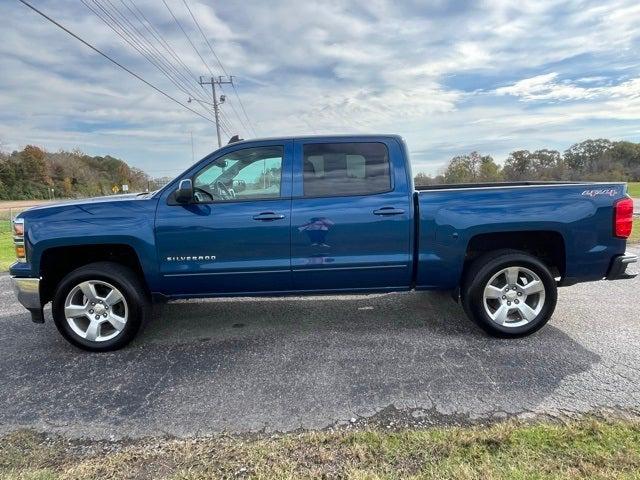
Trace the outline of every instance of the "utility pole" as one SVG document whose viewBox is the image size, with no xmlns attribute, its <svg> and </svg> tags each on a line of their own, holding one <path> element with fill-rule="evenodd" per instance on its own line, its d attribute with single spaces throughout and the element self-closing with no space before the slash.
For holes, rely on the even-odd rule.
<svg viewBox="0 0 640 480">
<path fill-rule="evenodd" d="M 216 93 L 216 85 L 220 86 L 224 84 L 229 84 L 233 85 L 233 76 L 226 77 L 220 76 L 216 78 L 212 77 L 207 81 L 203 80 L 202 75 L 199 80 L 199 84 L 202 86 L 207 85 L 211 85 L 213 100 L 214 115 L 215 119 L 217 138 L 218 142 L 218 146 L 220 149 L 221 145 L 220 123 L 219 114 L 219 104 L 224 103 L 225 99 L 223 95 L 219 100 Z"/>
</svg>

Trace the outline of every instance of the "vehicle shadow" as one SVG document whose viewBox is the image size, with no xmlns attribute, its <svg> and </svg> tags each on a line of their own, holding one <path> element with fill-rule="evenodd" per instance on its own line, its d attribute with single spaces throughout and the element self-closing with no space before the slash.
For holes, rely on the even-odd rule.
<svg viewBox="0 0 640 480">
<path fill-rule="evenodd" d="M 10 328 L 0 334 L 0 340 L 10 348 L 0 355 L 0 376 L 7 387 L 0 390 L 0 424 L 71 424 L 79 432 L 95 430 L 96 425 L 108 432 L 191 434 L 195 432 L 245 431 L 265 428 L 279 430 L 323 427 L 354 416 L 369 416 L 391 405 L 399 409 L 430 411 L 438 415 L 482 417 L 497 413 L 520 413 L 533 409 L 553 393 L 564 378 L 589 370 L 600 359 L 551 323 L 532 337 L 505 341 L 488 337 L 464 317 L 461 309 L 447 294 L 414 293 L 369 296 L 262 299 L 236 299 L 168 304 L 157 310 L 152 322 L 133 345 L 119 352 L 98 355 L 77 351 L 60 339 L 49 320 L 38 335 L 24 333 L 34 327 L 25 319 L 10 318 Z"/>
<path fill-rule="evenodd" d="M 453 301 L 449 293 L 441 292 L 412 292 L 404 293 L 345 296 L 323 296 L 268 298 L 235 298 L 171 303 L 157 306 L 153 320 L 147 325 L 140 342 L 178 342 L 186 340 L 218 338 L 222 335 L 239 333 L 234 329 L 243 328 L 242 335 L 248 335 L 247 331 L 268 333 L 312 330 L 317 332 L 336 329 L 345 332 L 356 332 L 363 329 L 378 329 L 391 331 L 399 329 L 426 329 L 431 333 L 443 335 L 483 335 L 478 328 L 467 320 L 460 306 Z"/>
</svg>

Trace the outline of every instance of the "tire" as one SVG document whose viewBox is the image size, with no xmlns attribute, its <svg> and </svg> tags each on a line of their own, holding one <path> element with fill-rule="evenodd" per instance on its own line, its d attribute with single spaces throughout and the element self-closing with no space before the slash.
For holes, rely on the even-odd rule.
<svg viewBox="0 0 640 480">
<path fill-rule="evenodd" d="M 57 287 L 52 304 L 53 319 L 58 330 L 67 341 L 84 350 L 95 352 L 113 351 L 124 347 L 133 340 L 149 316 L 150 302 L 142 282 L 132 270 L 120 264 L 109 262 L 97 262 L 78 268 L 64 277 Z"/>
<path fill-rule="evenodd" d="M 462 287 L 462 304 L 467 316 L 489 334 L 496 337 L 511 338 L 527 336 L 542 328 L 549 320 L 554 312 L 557 300 L 557 284 L 547 266 L 534 256 L 517 250 L 503 249 L 483 255 L 472 263 L 464 276 Z"/>
</svg>

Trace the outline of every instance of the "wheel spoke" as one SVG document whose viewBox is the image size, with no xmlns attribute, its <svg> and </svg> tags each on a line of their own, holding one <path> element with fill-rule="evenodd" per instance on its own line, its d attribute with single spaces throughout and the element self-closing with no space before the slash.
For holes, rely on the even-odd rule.
<svg viewBox="0 0 640 480">
<path fill-rule="evenodd" d="M 88 313 L 85 306 L 75 305 L 72 304 L 65 307 L 64 312 L 65 310 L 65 316 L 68 318 L 75 318 L 84 316 Z"/>
<path fill-rule="evenodd" d="M 121 293 L 118 290 L 114 289 L 105 297 L 104 301 L 107 305 L 111 307 L 122 301 L 123 297 Z"/>
<path fill-rule="evenodd" d="M 492 318 L 496 323 L 498 323 L 502 325 L 506 323 L 508 319 L 508 313 L 510 309 L 510 308 L 505 305 L 502 305 L 493 313 Z"/>
<path fill-rule="evenodd" d="M 99 320 L 92 319 L 85 333 L 85 338 L 90 341 L 94 341 L 98 338 L 100 331 L 100 329 L 101 321 Z"/>
<path fill-rule="evenodd" d="M 119 289 L 111 284 L 102 280 L 88 279 L 77 284 L 67 295 L 64 306 L 64 313 L 67 323 L 75 335 L 89 342 L 104 342 L 117 338 L 125 328 L 130 315 L 130 311 L 127 299 Z"/>
<path fill-rule="evenodd" d="M 538 280 L 534 280 L 522 287 L 521 287 L 525 295 L 531 295 L 540 292 L 544 290 L 544 286 L 542 282 Z"/>
<path fill-rule="evenodd" d="M 485 298 L 490 299 L 496 299 L 500 298 L 503 294 L 502 290 L 499 288 L 492 285 L 488 285 L 485 289 L 484 294 Z"/>
<path fill-rule="evenodd" d="M 88 301 L 96 301 L 98 297 L 97 298 L 97 293 L 94 284 L 90 282 L 84 282 L 79 285 L 80 289 Z"/>
<path fill-rule="evenodd" d="M 119 331 L 123 330 L 126 324 L 126 319 L 112 313 L 107 316 L 106 321 L 110 323 L 115 329 Z"/>
<path fill-rule="evenodd" d="M 510 267 L 506 269 L 506 273 L 507 283 L 510 285 L 516 285 L 518 282 L 519 267 Z"/>
<path fill-rule="evenodd" d="M 546 291 L 545 285 L 536 271 L 521 265 L 511 265 L 496 270 L 491 277 L 487 279 L 482 292 L 482 306 L 487 317 L 495 324 L 509 329 L 522 327 L 528 323 L 535 321 L 545 303 Z"/>
<path fill-rule="evenodd" d="M 534 310 L 527 304 L 523 302 L 522 301 L 517 307 L 523 319 L 528 321 L 532 321 L 536 316 L 536 314 Z"/>
</svg>

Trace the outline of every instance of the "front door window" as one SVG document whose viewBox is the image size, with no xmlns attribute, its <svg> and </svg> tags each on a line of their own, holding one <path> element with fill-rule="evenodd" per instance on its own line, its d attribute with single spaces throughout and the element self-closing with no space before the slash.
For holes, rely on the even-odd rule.
<svg viewBox="0 0 640 480">
<path fill-rule="evenodd" d="M 234 151 L 218 159 L 203 170 L 196 176 L 194 182 L 195 198 L 198 203 L 223 202 L 242 200 L 256 200 L 280 198 L 281 194 L 281 185 L 283 154 L 283 146 L 267 146 L 250 148 Z"/>
</svg>

